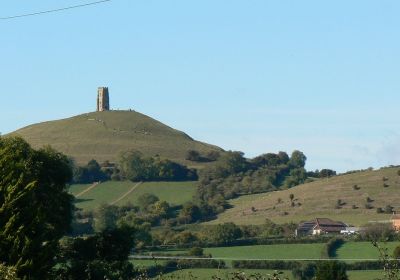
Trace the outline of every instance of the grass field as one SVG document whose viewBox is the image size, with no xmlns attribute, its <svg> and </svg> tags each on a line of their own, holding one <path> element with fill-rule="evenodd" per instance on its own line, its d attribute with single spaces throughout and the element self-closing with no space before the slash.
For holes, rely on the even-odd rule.
<svg viewBox="0 0 400 280">
<path fill-rule="evenodd" d="M 337 254 L 336 258 L 341 259 L 378 259 L 379 255 L 378 250 L 369 242 L 347 242 L 337 250 Z M 388 248 L 388 254 L 392 254 L 395 247 L 399 246 L 400 242 L 388 242 L 386 243 L 380 243 L 381 247 Z"/>
<path fill-rule="evenodd" d="M 117 204 L 121 205 L 125 204 L 129 202 L 135 203 L 140 195 L 147 193 L 151 193 L 156 195 L 161 199 L 159 200 L 164 200 L 174 205 L 180 205 L 186 202 L 190 201 L 195 193 L 197 182 L 147 182 L 142 184 L 130 195 L 123 200 L 122 200 Z"/>
<path fill-rule="evenodd" d="M 139 185 L 135 190 L 122 200 L 117 203 L 117 205 L 123 205 L 129 202 L 135 204 L 139 196 L 145 193 L 151 193 L 157 195 L 161 200 L 165 200 L 173 205 L 179 205 L 191 200 L 194 193 L 197 182 L 147 182 Z M 92 210 L 104 203 L 109 204 L 117 200 L 134 187 L 137 183 L 128 181 L 118 182 L 111 181 L 102 183 L 83 195 L 76 199 L 76 206 L 85 210 Z M 72 194 L 76 195 L 92 185 L 89 185 L 72 185 L 69 190 Z"/>
<path fill-rule="evenodd" d="M 196 150 L 204 154 L 213 151 L 224 152 L 220 148 L 194 140 L 187 135 L 143 114 L 133 111 L 105 111 L 88 113 L 65 119 L 40 123 L 28 126 L 11 133 L 11 135 L 20 135 L 35 148 L 39 148 L 48 145 L 73 158 L 78 164 L 85 164 L 92 159 L 102 162 L 107 161 L 116 162 L 119 154 L 131 150 L 138 150 L 148 157 L 157 155 L 200 168 L 208 163 L 195 163 L 186 161 L 185 157 L 188 150 Z"/>
<path fill-rule="evenodd" d="M 322 249 L 324 245 L 323 243 L 318 243 L 316 244 L 294 244 L 264 245 L 244 246 L 226 247 L 208 248 L 204 249 L 206 254 L 210 254 L 214 257 L 220 258 L 247 259 L 319 259 L 321 256 Z"/>
<path fill-rule="evenodd" d="M 375 171 L 368 171 L 345 175 L 342 175 L 297 186 L 291 189 L 261 194 L 244 196 L 231 200 L 232 208 L 219 215 L 218 219 L 209 223 L 214 224 L 228 222 L 234 222 L 238 224 L 264 224 L 266 217 L 277 223 L 292 222 L 297 222 L 308 220 L 318 217 L 325 217 L 351 224 L 359 226 L 367 223 L 371 221 L 384 221 L 390 219 L 391 214 L 377 214 L 376 207 L 384 207 L 389 204 L 395 207 L 395 210 L 400 210 L 398 201 L 400 197 L 400 178 L 397 174 L 398 168 L 387 168 Z M 367 197 L 372 199 L 372 209 L 366 209 L 365 205 Z M 294 194 L 296 206 L 292 208 L 289 196 L 290 194 Z M 343 204 L 340 209 L 334 209 L 339 198 Z M 388 187 L 383 187 L 383 177 L 387 178 Z M 357 184 L 358 190 L 352 187 Z M 352 209 L 354 204 L 357 209 Z M 279 198 L 283 201 L 278 203 Z"/>
<path fill-rule="evenodd" d="M 233 272 L 238 271 L 231 269 L 219 269 L 221 270 L 215 269 L 190 269 L 182 270 L 171 273 L 166 275 L 172 275 L 180 277 L 180 279 L 191 279 L 190 276 L 198 277 L 195 279 L 202 280 L 207 280 L 212 279 L 212 276 L 217 276 L 223 279 L 229 279 Z M 374 280 L 378 278 L 382 278 L 382 271 L 348 271 L 349 280 Z M 246 273 L 246 275 L 257 274 L 265 275 L 270 274 L 274 272 L 273 270 L 262 270 L 264 269 L 256 270 L 250 270 L 246 269 L 241 271 Z M 291 271 L 282 271 L 285 277 L 288 277 L 288 279 L 293 280 Z"/>
</svg>

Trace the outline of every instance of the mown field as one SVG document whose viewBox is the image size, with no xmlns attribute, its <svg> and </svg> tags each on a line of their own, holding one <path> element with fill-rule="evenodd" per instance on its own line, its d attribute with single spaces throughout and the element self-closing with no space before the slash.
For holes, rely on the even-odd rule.
<svg viewBox="0 0 400 280">
<path fill-rule="evenodd" d="M 268 193 L 244 196 L 231 200 L 232 208 L 219 215 L 217 220 L 208 223 L 215 224 L 226 222 L 234 222 L 238 224 L 263 224 L 267 218 L 277 223 L 294 222 L 296 223 L 318 217 L 324 217 L 359 226 L 372 221 L 388 221 L 392 214 L 378 214 L 376 208 L 388 205 L 395 206 L 394 210 L 400 210 L 399 200 L 400 196 L 400 176 L 396 173 L 400 168 L 386 168 L 375 171 L 367 171 L 337 176 L 327 179 L 322 179 L 314 182 L 301 185 L 285 190 Z M 373 201 L 370 203 L 371 209 L 366 209 L 366 201 L 368 197 Z M 291 204 L 290 194 L 294 194 L 294 208 Z M 339 198 L 342 206 L 336 208 Z"/>
<path fill-rule="evenodd" d="M 379 259 L 379 253 L 377 249 L 369 242 L 346 242 L 343 246 L 339 247 L 339 248 L 336 252 L 336 258 L 339 259 Z M 385 242 L 387 243 L 381 242 L 383 243 L 379 243 L 380 246 L 388 249 L 388 253 L 391 255 L 396 247 L 400 245 L 400 242 Z"/>
<path fill-rule="evenodd" d="M 278 260 L 287 259 L 319 259 L 324 245 L 324 243 L 318 243 L 314 244 L 290 244 L 268 245 L 241 246 L 229 247 L 206 248 L 204 251 L 206 254 L 210 254 L 214 257 L 218 258 L 239 259 L 274 259 Z"/>
<path fill-rule="evenodd" d="M 197 182 L 148 182 L 137 185 L 137 183 L 126 181 L 120 182 L 109 181 L 100 184 L 77 198 L 76 199 L 76 206 L 85 210 L 92 210 L 102 204 L 110 204 L 118 200 L 119 200 L 115 205 L 123 205 L 129 203 L 135 204 L 139 196 L 145 193 L 149 193 L 157 195 L 160 199 L 168 202 L 173 205 L 180 205 L 191 200 L 194 193 Z M 69 190 L 71 194 L 76 195 L 80 193 L 92 185 L 72 185 Z M 134 188 L 134 190 L 121 200 L 119 199 Z"/>
</svg>

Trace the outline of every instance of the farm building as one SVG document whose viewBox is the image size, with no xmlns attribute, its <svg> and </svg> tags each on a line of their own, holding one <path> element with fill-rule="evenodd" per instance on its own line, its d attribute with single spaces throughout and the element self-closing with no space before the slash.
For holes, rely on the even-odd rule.
<svg viewBox="0 0 400 280">
<path fill-rule="evenodd" d="M 345 223 L 337 221 L 334 221 L 330 219 L 326 218 L 317 218 L 313 220 L 301 223 L 298 227 L 295 232 L 296 236 L 307 235 L 311 235 L 332 234 L 340 234 L 342 230 L 343 232 L 348 227 Z"/>
</svg>

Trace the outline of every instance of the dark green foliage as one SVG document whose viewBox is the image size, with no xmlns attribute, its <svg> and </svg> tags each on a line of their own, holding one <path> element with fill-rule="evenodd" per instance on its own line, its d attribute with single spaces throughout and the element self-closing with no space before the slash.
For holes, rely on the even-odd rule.
<svg viewBox="0 0 400 280">
<path fill-rule="evenodd" d="M 323 262 L 319 262 L 317 263 L 316 274 L 316 280 L 346 280 L 349 278 L 348 277 L 346 273 L 346 265 L 343 263 L 336 261 L 327 261 Z"/>
<path fill-rule="evenodd" d="M 22 138 L 0 138 L 0 262 L 16 268 L 19 276 L 34 279 L 43 279 L 53 264 L 53 260 L 59 239 L 69 230 L 72 217 L 72 198 L 66 190 L 66 183 L 71 181 L 72 175 L 68 159 L 63 155 L 49 148 L 34 151 Z"/>
<path fill-rule="evenodd" d="M 90 160 L 87 165 L 83 167 L 74 167 L 73 172 L 73 183 L 80 184 L 87 184 L 89 183 L 105 181 L 110 179 L 110 176 L 106 173 L 102 171 L 101 167 L 96 160 Z"/>
<path fill-rule="evenodd" d="M 327 242 L 323 249 L 323 251 L 321 255 L 322 258 L 332 258 L 336 257 L 336 251 L 344 244 L 344 240 L 342 238 L 338 238 L 337 237 L 333 238 Z"/>
<path fill-rule="evenodd" d="M 133 247 L 134 243 L 134 230 L 124 225 L 123 227 L 111 229 L 86 238 L 66 238 L 60 245 L 60 252 L 57 258 L 57 265 L 54 269 L 53 274 L 54 279 L 64 280 L 71 279 L 108 279 L 112 280 L 123 279 L 131 279 L 133 276 L 133 266 L 129 263 L 128 258 L 130 251 Z"/>
<path fill-rule="evenodd" d="M 293 167 L 294 168 L 304 168 L 306 161 L 307 158 L 306 157 L 301 151 L 295 150 L 292 154 L 289 161 L 289 166 Z"/>
<path fill-rule="evenodd" d="M 204 253 L 202 248 L 198 247 L 194 247 L 190 249 L 188 253 L 189 256 L 203 256 Z"/>
<path fill-rule="evenodd" d="M 319 178 L 328 178 L 336 175 L 336 171 L 329 169 L 322 169 L 319 173 Z"/>
<path fill-rule="evenodd" d="M 242 237 L 242 232 L 240 228 L 234 224 L 232 223 L 226 223 L 218 225 L 211 230 L 209 234 L 209 238 L 216 244 L 226 245 L 232 242 L 241 237 Z"/>
<path fill-rule="evenodd" d="M 99 207 L 96 212 L 96 217 L 94 225 L 94 228 L 96 232 L 101 232 L 105 230 L 112 229 L 116 228 L 116 223 L 118 216 L 118 212 L 119 210 L 117 206 L 106 205 L 104 204 Z"/>
<path fill-rule="evenodd" d="M 216 151 L 211 151 L 205 155 L 206 156 L 199 154 L 201 153 L 195 150 L 188 150 L 186 154 L 186 155 L 185 159 L 188 160 L 196 162 L 210 162 L 215 161 L 220 157 L 220 153 Z"/>
<path fill-rule="evenodd" d="M 180 213 L 180 217 L 184 220 L 185 223 L 190 223 L 198 221 L 200 221 L 202 217 L 201 209 L 196 205 L 190 202 L 185 204 L 184 204 L 182 209 Z"/>
<path fill-rule="evenodd" d="M 185 159 L 187 160 L 194 161 L 201 161 L 201 156 L 199 152 L 194 150 L 189 150 L 186 155 Z"/>
<path fill-rule="evenodd" d="M 137 201 L 138 205 L 142 212 L 143 211 L 147 211 L 150 205 L 151 205 L 159 201 L 159 199 L 156 195 L 147 193 L 144 194 L 139 196 Z"/>
<path fill-rule="evenodd" d="M 175 162 L 165 159 L 161 159 L 158 157 L 153 157 L 147 158 L 143 157 L 141 153 L 136 151 L 123 153 L 120 158 L 119 166 L 122 176 L 132 181 L 177 181 L 196 180 L 198 179 L 196 171 L 188 168 Z"/>
<path fill-rule="evenodd" d="M 286 153 L 280 152 L 277 154 L 270 153 L 261 155 L 250 160 L 245 159 L 242 152 L 230 152 L 224 154 L 216 165 L 205 169 L 201 171 L 200 181 L 195 198 L 197 204 L 208 205 L 208 209 L 212 210 L 209 216 L 203 216 L 203 220 L 214 217 L 218 213 L 223 212 L 228 206 L 226 200 L 234 198 L 241 195 L 259 193 L 277 190 L 283 186 L 290 187 L 303 183 L 307 177 L 307 173 L 303 167 L 306 159 L 303 153 L 296 151 L 292 154 L 293 159 L 288 157 Z"/>
<path fill-rule="evenodd" d="M 393 254 L 393 258 L 398 259 L 400 259 L 400 246 L 398 246 L 394 249 Z"/>
<path fill-rule="evenodd" d="M 316 273 L 316 263 L 310 262 L 306 262 L 308 263 L 300 263 L 295 267 L 293 268 L 292 273 L 293 277 L 298 280 L 312 280 L 314 277 Z"/>
</svg>

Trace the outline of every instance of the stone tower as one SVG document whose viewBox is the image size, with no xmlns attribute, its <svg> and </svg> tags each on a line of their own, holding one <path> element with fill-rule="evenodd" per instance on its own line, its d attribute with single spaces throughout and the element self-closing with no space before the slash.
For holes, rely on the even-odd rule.
<svg viewBox="0 0 400 280">
<path fill-rule="evenodd" d="M 106 111 L 110 110 L 109 101 L 109 94 L 108 87 L 100 87 L 98 88 L 97 107 L 97 111 Z"/>
</svg>

